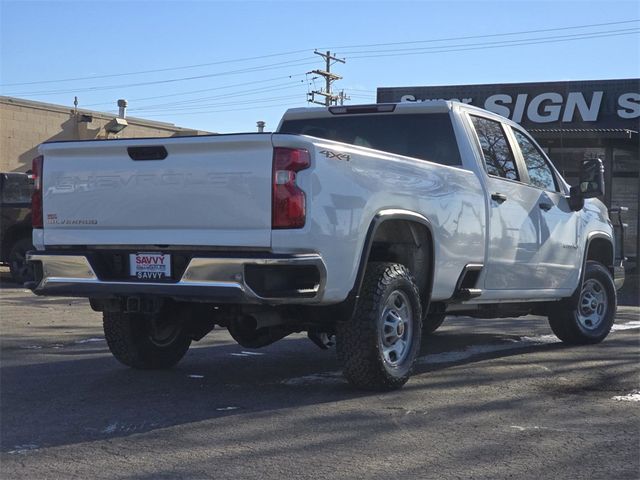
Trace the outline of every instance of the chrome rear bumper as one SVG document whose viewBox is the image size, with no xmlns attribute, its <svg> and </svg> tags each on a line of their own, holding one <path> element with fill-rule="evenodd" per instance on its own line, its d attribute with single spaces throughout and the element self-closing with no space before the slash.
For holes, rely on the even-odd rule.
<svg viewBox="0 0 640 480">
<path fill-rule="evenodd" d="M 40 266 L 37 270 L 37 280 L 28 286 L 38 295 L 104 298 L 123 296 L 156 295 L 178 299 L 202 301 L 216 303 L 263 303 L 270 304 L 293 303 L 317 303 L 321 300 L 326 282 L 326 268 L 320 254 L 305 254 L 285 256 L 255 257 L 248 256 L 228 257 L 195 257 L 190 260 L 184 272 L 179 280 L 170 282 L 145 282 L 129 280 L 101 280 L 86 255 L 76 254 L 28 252 L 27 257 L 28 261 Z M 317 280 L 315 287 L 302 289 L 280 296 L 260 295 L 247 284 L 246 266 L 285 267 L 313 266 L 317 271 Z"/>
</svg>

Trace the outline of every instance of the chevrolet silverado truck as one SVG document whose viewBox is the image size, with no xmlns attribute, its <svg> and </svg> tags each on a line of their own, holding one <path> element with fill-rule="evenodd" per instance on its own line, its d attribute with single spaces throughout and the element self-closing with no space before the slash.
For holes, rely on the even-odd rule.
<svg viewBox="0 0 640 480">
<path fill-rule="evenodd" d="M 603 168 L 599 159 L 583 161 L 580 183 L 570 188 L 531 136 L 518 125 L 491 112 L 448 100 L 415 104 L 384 104 L 287 110 L 275 133 L 43 143 L 32 166 L 36 182 L 32 210 L 34 251 L 29 254 L 37 279 L 28 285 L 37 295 L 88 297 L 92 309 L 102 312 L 106 342 L 117 360 L 136 369 L 170 368 L 184 356 L 190 345 L 218 326 L 226 328 L 239 344 L 248 348 L 263 347 L 296 332 L 305 332 L 322 349 L 335 343 L 346 379 L 358 388 L 380 390 L 399 389 L 409 378 L 424 336 L 438 328 L 447 314 L 486 318 L 534 314 L 547 316 L 554 333 L 566 344 L 600 343 L 609 333 L 616 313 L 616 291 L 625 278 L 614 248 L 614 233 L 605 207 L 596 197 L 604 193 Z"/>
</svg>

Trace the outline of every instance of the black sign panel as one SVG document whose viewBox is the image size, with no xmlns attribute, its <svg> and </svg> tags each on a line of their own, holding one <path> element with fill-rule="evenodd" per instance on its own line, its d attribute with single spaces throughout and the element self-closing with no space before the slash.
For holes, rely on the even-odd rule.
<svg viewBox="0 0 640 480">
<path fill-rule="evenodd" d="M 611 80 L 472 85 L 377 88 L 377 99 L 378 103 L 399 102 L 421 102 L 440 99 L 456 100 L 490 110 L 511 119 L 527 128 L 597 129 L 606 128 L 622 128 L 636 131 L 640 130 L 640 79 L 626 79 L 624 80 Z"/>
</svg>

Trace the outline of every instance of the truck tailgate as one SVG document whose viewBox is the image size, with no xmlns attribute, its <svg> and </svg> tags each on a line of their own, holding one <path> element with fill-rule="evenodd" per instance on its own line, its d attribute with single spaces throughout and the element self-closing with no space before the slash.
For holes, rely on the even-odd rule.
<svg viewBox="0 0 640 480">
<path fill-rule="evenodd" d="M 269 247 L 271 243 L 271 201 L 272 147 L 271 136 L 266 134 L 231 135 L 50 143 L 41 145 L 40 151 L 44 156 L 43 191 L 44 245 L 196 245 L 242 247 Z M 167 154 L 165 159 L 132 159 L 136 152 L 145 154 L 161 152 L 163 146 Z M 141 147 L 157 147 L 149 151 Z"/>
</svg>

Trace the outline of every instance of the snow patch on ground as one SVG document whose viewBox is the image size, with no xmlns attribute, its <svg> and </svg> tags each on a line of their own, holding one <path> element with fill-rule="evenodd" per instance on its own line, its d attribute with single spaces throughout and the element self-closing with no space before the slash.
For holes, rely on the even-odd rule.
<svg viewBox="0 0 640 480">
<path fill-rule="evenodd" d="M 640 320 L 638 321 L 631 321 L 626 323 L 620 324 L 616 324 L 614 323 L 611 329 L 611 331 L 620 331 L 625 330 L 636 329 L 640 328 Z"/>
<path fill-rule="evenodd" d="M 502 351 L 516 350 L 522 348 L 538 345 L 558 343 L 560 341 L 553 335 L 544 335 L 533 337 L 522 337 L 519 339 L 509 339 L 508 343 L 472 345 L 463 350 L 459 350 L 434 354 L 429 354 L 418 359 L 418 364 L 430 364 L 453 363 L 469 359 L 475 356 L 490 353 Z"/>
<path fill-rule="evenodd" d="M 137 432 L 149 428 L 157 427 L 159 425 L 156 423 L 148 423 L 144 422 L 137 424 L 130 424 L 114 421 L 101 430 L 101 433 L 109 435 L 118 433 L 122 434 L 123 433 L 127 434 Z"/>
<path fill-rule="evenodd" d="M 638 391 L 635 391 L 625 395 L 617 396 L 612 397 L 613 400 L 622 401 L 640 402 L 640 390 L 636 390 Z"/>
<path fill-rule="evenodd" d="M 106 340 L 103 338 L 90 338 L 88 339 L 78 340 L 73 343 L 78 344 L 82 344 L 99 342 L 103 342 Z"/>
<path fill-rule="evenodd" d="M 22 346 L 20 347 L 21 349 L 34 350 L 42 349 L 43 347 L 39 345 L 25 345 L 27 346 Z"/>
<path fill-rule="evenodd" d="M 240 407 L 231 406 L 227 406 L 229 407 L 224 407 L 216 408 L 217 411 L 230 411 L 238 409 Z"/>
<path fill-rule="evenodd" d="M 205 378 L 204 377 L 204 375 L 195 374 L 191 374 L 187 376 L 190 378 L 199 379 Z"/>
<path fill-rule="evenodd" d="M 535 430 L 539 430 L 540 428 L 541 427 L 535 426 L 528 427 L 516 425 L 512 425 L 509 427 L 518 431 Z"/>
<path fill-rule="evenodd" d="M 13 450 L 6 452 L 9 454 L 24 454 L 30 451 L 34 450 L 38 448 L 38 445 L 34 444 L 25 444 L 23 445 L 16 445 Z"/>
<path fill-rule="evenodd" d="M 102 433 L 111 434 L 117 431 L 118 424 L 119 423 L 115 422 L 105 427 L 102 431 Z"/>
</svg>

